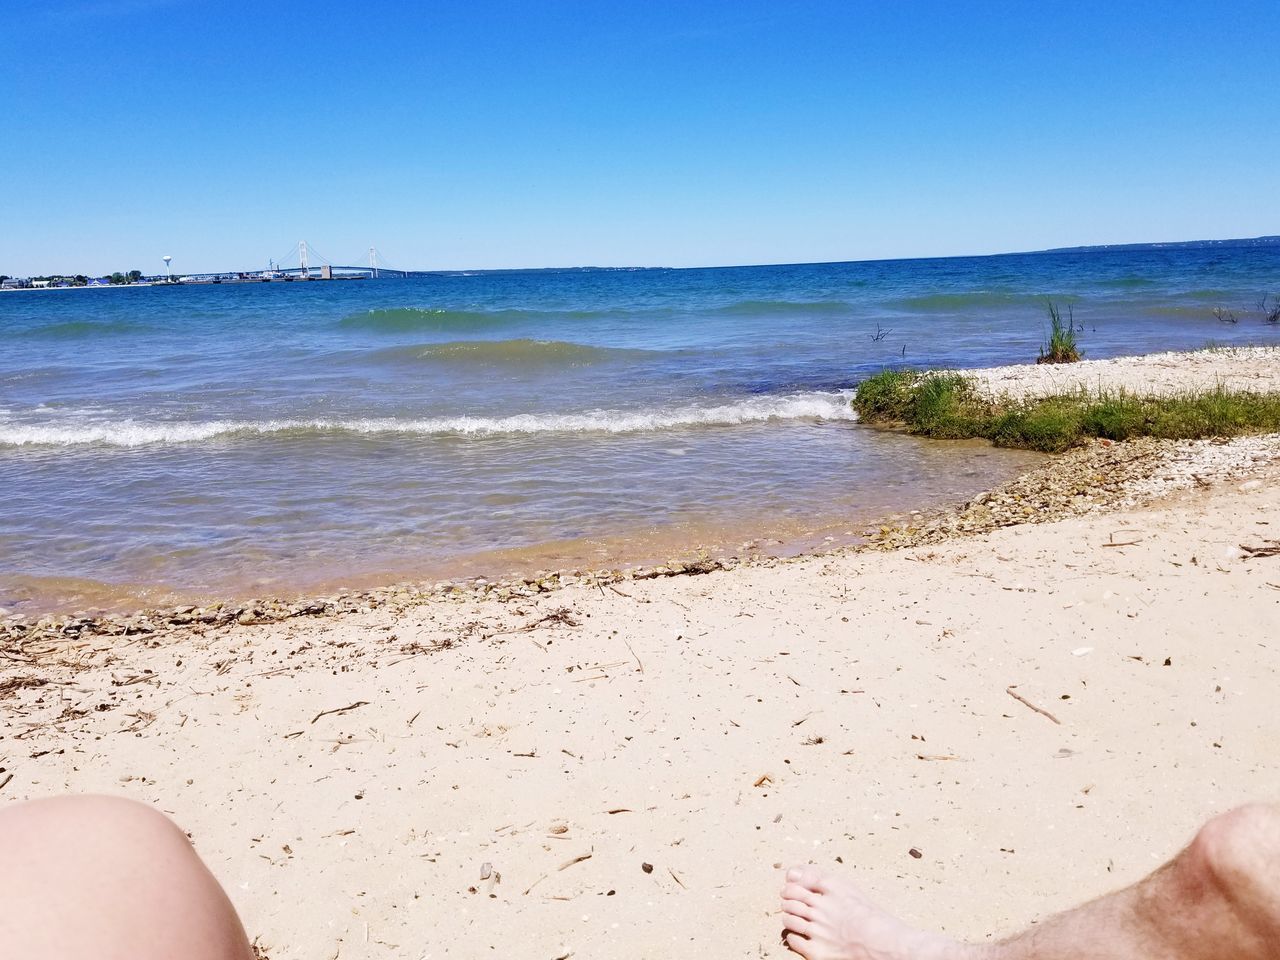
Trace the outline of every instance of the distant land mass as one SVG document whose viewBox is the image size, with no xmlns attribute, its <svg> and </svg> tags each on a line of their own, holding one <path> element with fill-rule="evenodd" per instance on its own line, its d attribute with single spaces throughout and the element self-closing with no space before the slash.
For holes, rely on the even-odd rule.
<svg viewBox="0 0 1280 960">
<path fill-rule="evenodd" d="M 1280 236 L 1272 235 L 1253 238 L 1183 241 L 1167 242 L 1111 244 L 1080 246 L 1053 248 L 1037 251 L 1039 253 L 1060 253 L 1122 251 L 1151 251 L 1169 249 L 1196 249 L 1274 246 L 1280 245 Z"/>
</svg>

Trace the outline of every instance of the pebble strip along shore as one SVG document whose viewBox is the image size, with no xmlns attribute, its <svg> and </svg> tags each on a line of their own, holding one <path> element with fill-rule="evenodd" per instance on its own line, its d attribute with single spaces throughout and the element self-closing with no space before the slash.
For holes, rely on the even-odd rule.
<svg viewBox="0 0 1280 960">
<path fill-rule="evenodd" d="M 1145 504 L 1180 490 L 1240 479 L 1280 463 L 1280 436 L 1271 435 L 1224 440 L 1176 441 L 1141 439 L 1120 443 L 1098 441 L 1065 454 L 963 504 L 927 514 L 890 517 L 878 531 L 868 531 L 866 543 L 841 550 L 883 550 L 936 543 L 1020 523 L 1040 523 L 1102 510 Z M 606 586 L 632 580 L 703 574 L 748 565 L 796 562 L 803 557 L 731 556 L 621 570 L 564 571 L 490 581 L 482 578 L 421 584 L 402 583 L 379 589 L 292 601 L 270 598 L 241 602 L 147 610 L 130 615 L 11 617 L 0 623 L 0 698 L 4 692 L 3 669 L 37 665 L 44 657 L 63 656 L 83 640 L 118 637 L 156 642 L 166 635 L 305 618 L 364 613 L 380 608 L 403 609 L 423 603 L 476 599 L 517 600 L 548 593 L 573 584 Z"/>
</svg>

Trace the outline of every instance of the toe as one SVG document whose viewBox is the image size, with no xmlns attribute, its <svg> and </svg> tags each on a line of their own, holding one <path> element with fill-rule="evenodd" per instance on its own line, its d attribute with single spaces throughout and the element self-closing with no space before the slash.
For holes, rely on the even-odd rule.
<svg viewBox="0 0 1280 960">
<path fill-rule="evenodd" d="M 809 920 L 791 913 L 785 913 L 781 916 L 784 929 L 788 931 L 799 935 L 806 938 L 812 928 L 812 924 Z"/>
<path fill-rule="evenodd" d="M 784 913 L 790 914 L 809 921 L 814 920 L 816 911 L 815 908 L 799 900 L 784 899 L 782 902 L 782 909 Z"/>
<path fill-rule="evenodd" d="M 820 891 L 822 879 L 824 875 L 820 869 L 811 865 L 790 868 L 787 873 L 786 878 L 788 882 L 797 884 L 814 891 Z"/>
<path fill-rule="evenodd" d="M 812 960 L 814 955 L 810 952 L 811 946 L 811 942 L 802 937 L 789 933 L 784 935 L 783 940 L 788 949 L 789 949 L 806 960 Z"/>
<path fill-rule="evenodd" d="M 781 896 L 782 900 L 793 900 L 802 902 L 811 906 L 816 905 L 821 895 L 814 890 L 797 883 L 789 883 L 782 889 Z"/>
</svg>

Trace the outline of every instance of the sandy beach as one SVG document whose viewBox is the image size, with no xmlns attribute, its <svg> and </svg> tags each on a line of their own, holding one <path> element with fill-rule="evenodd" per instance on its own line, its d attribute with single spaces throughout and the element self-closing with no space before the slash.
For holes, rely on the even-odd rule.
<svg viewBox="0 0 1280 960">
<path fill-rule="evenodd" d="M 899 518 L 867 549 L 789 560 L 716 564 L 678 576 L 566 577 L 551 584 L 372 594 L 217 625 L 192 612 L 126 631 L 117 621 L 0 640 L 0 801 L 95 790 L 138 798 L 175 817 L 229 893 L 267 957 L 782 957 L 775 903 L 782 866 L 804 861 L 849 871 L 883 904 L 914 922 L 975 940 L 998 936 L 1143 876 L 1183 845 L 1200 821 L 1244 801 L 1275 796 L 1274 750 L 1280 728 L 1272 697 L 1280 676 L 1280 439 L 1270 437 L 1218 442 L 1098 445 L 937 517 Z"/>
</svg>

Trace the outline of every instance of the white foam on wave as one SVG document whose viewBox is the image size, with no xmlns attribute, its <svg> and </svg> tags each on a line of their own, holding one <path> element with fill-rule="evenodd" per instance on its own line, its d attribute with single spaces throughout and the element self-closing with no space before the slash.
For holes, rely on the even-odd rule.
<svg viewBox="0 0 1280 960">
<path fill-rule="evenodd" d="M 684 406 L 648 411 L 593 411 L 569 414 L 524 414 L 505 417 L 456 417 L 417 419 L 369 418 L 334 420 L 294 420 L 178 422 L 150 422 L 131 420 L 24 423 L 0 422 L 0 447 L 30 446 L 63 447 L 92 445 L 118 447 L 187 444 L 288 434 L 428 435 L 488 436 L 554 433 L 635 433 L 694 426 L 725 426 L 783 420 L 856 420 L 850 404 L 851 393 L 842 391 L 755 397 L 719 406 Z"/>
</svg>

